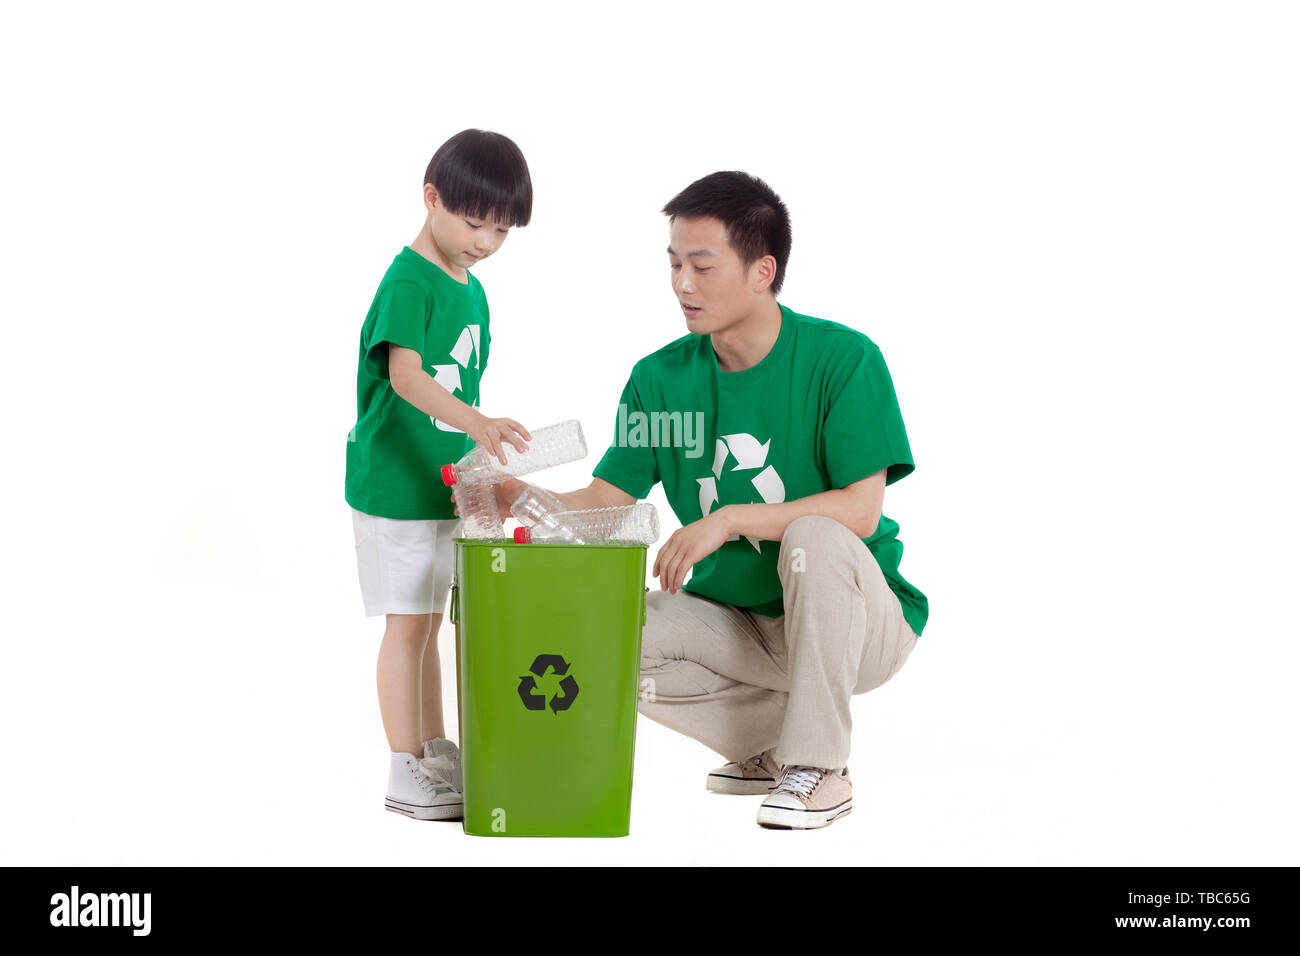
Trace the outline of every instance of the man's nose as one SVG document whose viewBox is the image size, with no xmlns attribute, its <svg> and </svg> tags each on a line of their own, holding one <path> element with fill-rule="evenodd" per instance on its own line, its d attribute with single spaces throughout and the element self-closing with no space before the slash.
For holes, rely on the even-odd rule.
<svg viewBox="0 0 1300 956">
<path fill-rule="evenodd" d="M 675 277 L 675 283 L 679 293 L 688 294 L 693 294 L 695 290 L 693 282 L 688 276 L 684 269 L 679 271 Z"/>
</svg>

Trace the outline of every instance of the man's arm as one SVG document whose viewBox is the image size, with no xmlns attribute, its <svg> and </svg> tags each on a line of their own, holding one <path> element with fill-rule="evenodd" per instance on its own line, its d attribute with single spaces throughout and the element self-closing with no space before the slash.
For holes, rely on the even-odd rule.
<svg viewBox="0 0 1300 956">
<path fill-rule="evenodd" d="M 586 488 L 564 493 L 552 492 L 570 510 L 581 510 L 631 505 L 638 500 L 614 485 L 600 478 L 594 478 Z M 526 483 L 523 479 L 511 479 L 494 486 L 497 496 L 500 516 L 504 519 L 511 517 L 509 508 Z"/>
<path fill-rule="evenodd" d="M 838 521 L 860 537 L 869 537 L 879 525 L 887 470 L 883 469 L 875 474 L 846 486 L 783 503 L 727 505 L 675 531 L 656 555 L 652 576 L 661 578 L 661 588 L 672 593 L 680 589 L 693 565 L 722 546 L 732 534 L 743 534 L 762 540 L 780 540 L 790 522 L 801 516 L 812 514 L 823 515 Z"/>
<path fill-rule="evenodd" d="M 710 514 L 710 518 L 716 517 L 729 536 L 733 534 L 747 535 L 760 540 L 781 540 L 788 525 L 798 517 L 813 514 L 826 516 L 838 521 L 860 538 L 869 537 L 878 527 L 882 513 L 886 470 L 882 470 L 841 489 L 835 489 L 780 503 L 728 504 Z"/>
</svg>

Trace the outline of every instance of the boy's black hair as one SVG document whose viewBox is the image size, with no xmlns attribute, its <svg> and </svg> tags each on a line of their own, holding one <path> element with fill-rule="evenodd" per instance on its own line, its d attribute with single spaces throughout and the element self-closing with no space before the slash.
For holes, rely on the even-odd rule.
<svg viewBox="0 0 1300 956">
<path fill-rule="evenodd" d="M 774 191 L 760 179 L 740 171 L 718 171 L 693 182 L 665 205 L 662 211 L 673 220 L 677 218 L 712 217 L 724 222 L 731 245 L 747 268 L 765 255 L 771 254 L 776 262 L 776 272 L 770 288 L 774 296 L 780 292 L 792 244 L 791 224 L 787 208 Z"/>
<path fill-rule="evenodd" d="M 475 129 L 466 129 L 450 138 L 438 148 L 428 166 L 424 178 L 425 184 L 433 184 L 447 210 L 472 218 L 493 219 L 510 226 L 527 226 L 531 217 L 533 193 L 528 167 L 521 151 L 513 141 L 498 133 Z"/>
</svg>

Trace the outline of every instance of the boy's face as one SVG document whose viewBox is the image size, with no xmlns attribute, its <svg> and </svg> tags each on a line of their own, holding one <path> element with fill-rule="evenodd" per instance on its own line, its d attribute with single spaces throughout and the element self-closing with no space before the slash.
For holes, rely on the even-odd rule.
<svg viewBox="0 0 1300 956">
<path fill-rule="evenodd" d="M 668 251 L 672 275 L 672 286 L 686 319 L 688 329 L 695 334 L 710 334 L 727 328 L 749 315 L 770 284 L 760 274 L 763 260 L 758 260 L 747 269 L 730 244 L 725 225 L 720 220 L 710 217 L 676 218 L 671 225 Z"/>
<path fill-rule="evenodd" d="M 509 226 L 491 219 L 461 215 L 448 210 L 431 187 L 427 187 L 426 198 L 433 197 L 428 203 L 430 214 L 430 227 L 434 244 L 449 263 L 463 269 L 472 267 L 497 251 L 508 236 Z"/>
</svg>

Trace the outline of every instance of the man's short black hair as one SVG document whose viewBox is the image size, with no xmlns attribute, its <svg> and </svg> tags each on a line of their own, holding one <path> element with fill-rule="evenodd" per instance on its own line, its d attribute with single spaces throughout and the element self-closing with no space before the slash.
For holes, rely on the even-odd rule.
<svg viewBox="0 0 1300 956">
<path fill-rule="evenodd" d="M 453 213 L 479 219 L 492 219 L 510 226 L 527 226 L 531 217 L 533 193 L 528 166 L 518 146 L 506 136 L 485 130 L 466 129 L 450 138 L 438 148 L 428 166 L 424 179 L 425 184 L 433 184 L 446 208 Z"/>
<path fill-rule="evenodd" d="M 760 179 L 740 171 L 718 171 L 693 182 L 665 205 L 662 211 L 673 220 L 677 218 L 712 217 L 724 222 L 731 245 L 747 268 L 765 255 L 771 254 L 776 262 L 776 273 L 770 288 L 774 296 L 780 292 L 792 243 L 790 218 L 787 208 L 774 191 Z"/>
</svg>

